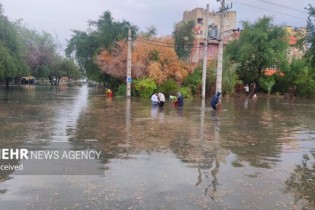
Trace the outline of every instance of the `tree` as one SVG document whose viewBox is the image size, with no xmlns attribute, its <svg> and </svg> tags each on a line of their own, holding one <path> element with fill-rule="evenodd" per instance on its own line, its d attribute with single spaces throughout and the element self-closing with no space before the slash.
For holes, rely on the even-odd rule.
<svg viewBox="0 0 315 210">
<path fill-rule="evenodd" d="M 74 34 L 68 43 L 68 45 L 65 51 L 67 57 L 71 58 L 76 60 L 78 64 L 81 71 L 86 73 L 88 78 L 95 81 L 99 81 L 100 77 L 100 72 L 94 62 L 94 54 L 98 47 L 97 41 L 97 38 L 91 34 L 91 35 L 86 32 L 75 30 L 73 32 Z"/>
<path fill-rule="evenodd" d="M 3 9 L 0 3 L 0 55 L 1 53 L 0 60 L 0 78 L 5 80 L 6 86 L 8 88 L 11 81 L 16 78 L 18 81 L 21 76 L 27 72 L 27 67 L 23 61 L 22 57 L 23 53 L 22 47 L 17 30 L 17 28 L 13 23 L 9 21 L 7 17 L 3 15 Z"/>
<path fill-rule="evenodd" d="M 151 38 L 156 36 L 157 35 L 157 31 L 156 27 L 152 25 L 153 26 L 147 27 L 145 32 L 141 32 L 140 35 L 146 38 Z"/>
<path fill-rule="evenodd" d="M 24 26 L 20 23 L 17 23 L 19 35 L 24 47 L 24 53 L 23 58 L 30 69 L 30 73 L 37 78 L 43 78 L 47 77 L 50 81 L 51 85 L 59 85 L 59 81 L 61 77 L 66 76 L 70 78 L 75 78 L 79 77 L 80 73 L 78 69 L 76 64 L 70 59 L 66 59 L 58 54 L 58 44 L 54 37 L 50 33 L 44 32 L 46 31 L 39 32 L 35 30 L 31 30 Z"/>
<path fill-rule="evenodd" d="M 313 7 L 309 4 L 309 8 L 307 8 L 309 15 L 307 22 L 307 30 L 308 32 L 304 39 L 302 40 L 304 44 L 307 44 L 308 48 L 305 54 L 305 58 L 310 64 L 314 69 L 315 67 L 315 8 Z"/>
<path fill-rule="evenodd" d="M 137 27 L 126 21 L 115 21 L 112 17 L 110 11 L 105 11 L 100 17 L 97 21 L 89 21 L 89 29 L 87 32 L 75 30 L 73 31 L 74 35 L 72 37 L 69 41 L 66 50 L 66 55 L 71 58 L 72 57 L 76 60 L 78 64 L 80 69 L 85 72 L 88 78 L 95 81 L 99 81 L 103 80 L 104 76 L 102 75 L 105 73 L 100 70 L 94 61 L 98 54 L 105 49 L 111 52 L 116 42 L 126 39 L 128 32 L 128 28 L 131 28 L 133 37 L 138 30 Z"/>
<path fill-rule="evenodd" d="M 63 58 L 62 61 L 59 66 L 60 70 L 64 71 L 63 75 L 69 78 L 69 79 L 73 79 L 75 80 L 81 77 L 81 72 L 79 70 L 78 66 L 71 60 L 67 58 Z"/>
<path fill-rule="evenodd" d="M 58 50 L 58 45 L 56 41 L 53 36 L 49 33 L 42 31 L 41 33 L 35 30 L 31 30 L 26 27 L 22 25 L 19 25 L 19 32 L 21 35 L 21 39 L 25 49 L 25 52 L 23 58 L 29 67 L 30 69 L 30 73 L 37 78 L 44 78 L 49 76 L 49 72 L 51 68 L 55 65 L 56 59 L 58 57 L 57 48 Z"/>
<path fill-rule="evenodd" d="M 268 95 L 270 95 L 272 88 L 275 84 L 275 79 L 273 75 L 269 76 L 265 76 L 261 77 L 259 81 L 262 88 L 267 91 Z"/>
<path fill-rule="evenodd" d="M 288 43 L 286 31 L 281 27 L 273 25 L 271 17 L 264 17 L 259 19 L 254 23 L 252 24 L 246 21 L 242 23 L 243 25 L 243 31 L 241 32 L 239 40 L 236 40 L 227 45 L 225 52 L 225 56 L 229 57 L 232 62 L 241 64 L 239 65 L 238 72 L 240 79 L 248 83 L 252 81 L 258 80 L 261 76 L 262 70 L 273 65 L 279 66 L 287 61 L 287 51 Z"/>
<path fill-rule="evenodd" d="M 195 38 L 193 32 L 193 28 L 195 27 L 195 23 L 192 21 L 190 21 L 186 23 L 183 23 L 180 27 L 176 28 L 174 32 L 173 31 L 173 36 L 175 40 L 175 49 L 176 53 L 180 59 L 184 59 L 184 60 L 189 58 L 191 51 L 194 45 L 194 40 Z"/>
<path fill-rule="evenodd" d="M 229 95 L 233 95 L 235 91 L 235 87 L 238 81 L 238 76 L 236 73 L 236 71 L 239 66 L 239 64 L 235 63 L 231 63 L 228 58 L 224 59 L 224 64 L 225 68 L 223 74 L 222 83 L 223 81 L 223 91 L 224 93 Z"/>
<path fill-rule="evenodd" d="M 173 79 L 180 84 L 192 70 L 191 66 L 179 60 L 174 50 L 170 45 L 171 39 L 166 37 L 162 38 L 147 39 L 143 37 L 137 37 L 137 40 L 133 43 L 132 62 L 133 66 L 132 75 L 133 78 L 140 78 L 151 77 L 158 85 L 164 82 L 168 79 Z M 107 74 L 124 81 L 126 76 L 127 47 L 127 44 L 123 41 L 116 43 L 116 47 L 110 51 L 104 50 L 96 57 L 96 62 L 100 69 Z"/>
</svg>

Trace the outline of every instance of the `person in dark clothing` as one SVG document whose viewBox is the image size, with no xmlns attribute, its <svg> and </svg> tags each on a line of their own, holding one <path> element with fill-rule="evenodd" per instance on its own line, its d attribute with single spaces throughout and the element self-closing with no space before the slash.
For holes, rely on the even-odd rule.
<svg viewBox="0 0 315 210">
<path fill-rule="evenodd" d="M 180 92 L 178 92 L 177 101 L 176 102 L 177 106 L 182 107 L 184 105 L 184 101 L 183 97 Z"/>
<path fill-rule="evenodd" d="M 257 87 L 255 82 L 252 82 L 251 85 L 250 89 L 251 93 L 250 94 L 250 98 L 255 98 L 256 97 Z"/>
<path fill-rule="evenodd" d="M 217 92 L 213 97 L 211 101 L 211 106 L 215 111 L 217 109 L 216 105 L 218 104 L 219 100 L 219 98 L 221 94 L 220 92 Z"/>
</svg>

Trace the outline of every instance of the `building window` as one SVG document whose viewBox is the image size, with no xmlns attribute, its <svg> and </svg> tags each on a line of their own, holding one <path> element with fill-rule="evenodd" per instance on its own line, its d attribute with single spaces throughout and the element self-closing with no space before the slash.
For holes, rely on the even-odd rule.
<svg viewBox="0 0 315 210">
<path fill-rule="evenodd" d="M 197 23 L 199 24 L 203 24 L 203 18 L 197 18 Z"/>
</svg>

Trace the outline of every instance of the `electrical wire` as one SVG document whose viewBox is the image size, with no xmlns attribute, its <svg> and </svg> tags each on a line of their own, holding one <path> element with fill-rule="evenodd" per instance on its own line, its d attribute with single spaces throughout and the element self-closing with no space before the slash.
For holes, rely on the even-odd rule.
<svg viewBox="0 0 315 210">
<path fill-rule="evenodd" d="M 137 39 L 141 39 L 152 42 L 156 42 L 166 44 L 174 44 L 174 42 L 161 41 L 157 40 L 152 40 L 139 36 L 138 35 Z"/>
<path fill-rule="evenodd" d="M 276 6 L 290 10 L 291 10 L 302 13 L 307 14 L 307 12 L 305 11 L 300 10 L 295 8 L 280 4 L 272 2 L 265 0 L 255 0 L 258 1 L 268 4 Z"/>
<path fill-rule="evenodd" d="M 152 43 L 149 41 L 142 40 L 140 39 L 141 40 L 137 39 L 136 41 L 148 44 L 156 46 L 165 47 L 170 48 L 174 48 L 174 46 L 169 46 L 160 44 Z M 164 44 L 168 44 L 170 43 L 166 43 Z"/>
<path fill-rule="evenodd" d="M 300 17 L 291 15 L 284 13 L 271 10 L 259 7 L 258 7 L 251 5 L 247 4 L 234 0 L 233 1 L 233 2 L 243 5 L 258 9 L 261 9 L 262 10 L 271 12 L 276 13 L 283 15 L 292 17 L 304 20 L 306 21 L 308 19 Z"/>
<path fill-rule="evenodd" d="M 175 47 L 176 46 L 171 46 L 163 45 L 149 42 L 152 40 L 148 41 L 142 40 L 136 39 L 138 40 L 133 40 L 136 41 L 141 42 L 147 44 L 149 44 L 155 46 L 165 47 L 174 49 Z M 204 46 L 202 45 L 192 45 L 194 46 L 190 48 L 192 49 L 204 49 Z M 164 42 L 165 44 L 169 44 L 169 42 Z M 161 43 L 163 43 L 162 41 Z"/>
</svg>

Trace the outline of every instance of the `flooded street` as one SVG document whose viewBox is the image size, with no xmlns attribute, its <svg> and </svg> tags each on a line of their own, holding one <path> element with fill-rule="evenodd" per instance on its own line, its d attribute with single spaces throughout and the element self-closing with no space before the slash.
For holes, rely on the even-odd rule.
<svg viewBox="0 0 315 210">
<path fill-rule="evenodd" d="M 61 161 L 45 160 L 8 160 L 0 159 L 0 164 L 24 164 L 23 171 L 9 171 L 1 170 L 0 197 L 0 209 L 181 209 L 262 209 L 315 209 L 315 100 L 304 100 L 285 101 L 275 97 L 252 99 L 223 99 L 224 111 L 213 112 L 209 107 L 209 98 L 203 108 L 200 99 L 186 100 L 183 108 L 175 108 L 167 101 L 164 108 L 152 107 L 149 100 L 134 98 L 127 100 L 123 97 L 105 98 L 104 93 L 84 85 L 69 87 L 62 86 L 57 90 L 46 87 L 30 87 L 0 92 L 0 136 L 1 148 L 25 148 L 31 151 L 76 151 L 101 152 L 100 158 Z"/>
</svg>

